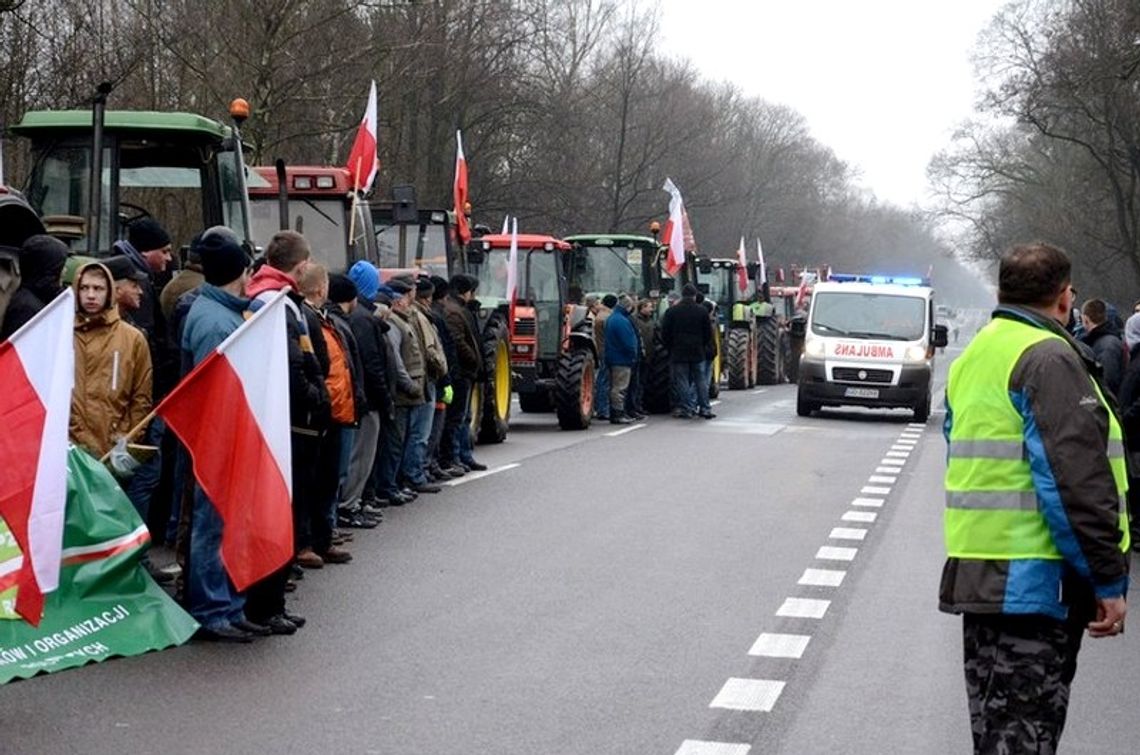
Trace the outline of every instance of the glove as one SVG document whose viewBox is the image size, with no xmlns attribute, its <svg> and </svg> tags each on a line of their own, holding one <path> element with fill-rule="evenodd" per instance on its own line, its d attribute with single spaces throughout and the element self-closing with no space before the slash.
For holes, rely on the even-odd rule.
<svg viewBox="0 0 1140 755">
<path fill-rule="evenodd" d="M 127 480 L 131 478 L 140 466 L 140 462 L 133 457 L 127 448 L 127 441 L 125 437 L 118 440 L 110 452 L 109 464 L 114 475 L 121 480 Z"/>
<path fill-rule="evenodd" d="M 454 391 L 452 385 L 448 385 L 443 388 L 442 400 L 443 404 L 448 405 L 452 403 L 454 396 Z"/>
</svg>

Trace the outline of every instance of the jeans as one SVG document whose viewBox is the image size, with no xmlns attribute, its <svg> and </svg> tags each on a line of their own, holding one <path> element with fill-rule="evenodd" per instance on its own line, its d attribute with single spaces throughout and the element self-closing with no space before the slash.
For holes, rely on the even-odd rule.
<svg viewBox="0 0 1140 755">
<path fill-rule="evenodd" d="M 192 526 L 186 587 L 187 607 L 192 616 L 206 629 L 216 629 L 243 620 L 245 600 L 244 596 L 236 591 L 223 566 L 220 552 L 223 523 L 214 506 L 199 487 L 195 486 L 192 517 Z"/>
<path fill-rule="evenodd" d="M 627 415 L 644 414 L 643 402 L 644 386 L 646 362 L 642 357 L 632 369 L 630 383 L 626 398 L 624 410 Z"/>
<path fill-rule="evenodd" d="M 465 421 L 469 408 L 472 391 L 472 382 L 466 378 L 458 377 L 453 380 L 453 401 L 446 409 L 446 420 L 439 454 L 440 464 L 445 467 L 464 459 L 464 453 L 470 454 L 468 428 L 470 424 Z M 466 439 L 461 439 L 460 435 L 468 435 Z"/>
<path fill-rule="evenodd" d="M 702 363 L 696 362 L 673 362 L 670 366 L 673 387 L 675 410 L 681 413 L 689 415 L 695 414 L 697 410 L 697 398 L 698 386 L 703 374 Z"/>
<path fill-rule="evenodd" d="M 632 367 L 615 365 L 609 368 L 609 377 L 610 387 L 609 398 L 611 419 L 618 419 L 623 415 L 626 405 L 627 390 L 631 380 Z"/>
<path fill-rule="evenodd" d="M 153 457 L 140 465 L 127 483 L 125 491 L 144 523 L 148 521 L 149 507 L 152 496 L 160 481 L 162 468 L 161 451 L 156 451 Z M 142 437 L 145 444 L 158 448 L 161 444 L 165 426 L 161 419 L 156 417 L 150 424 Z"/>
<path fill-rule="evenodd" d="M 696 398 L 698 406 L 698 410 L 702 413 L 711 413 L 711 408 L 709 391 L 712 373 L 712 363 L 710 359 L 700 363 L 700 376 L 699 380 L 696 384 Z"/>
<path fill-rule="evenodd" d="M 402 476 L 413 485 L 420 485 L 429 483 L 425 471 L 428 444 L 434 414 L 435 388 L 434 384 L 428 383 L 425 388 L 425 402 L 409 408 L 407 434 L 401 468 Z"/>
<path fill-rule="evenodd" d="M 404 452 L 410 407 L 399 407 L 395 407 L 393 421 L 385 423 L 382 428 L 381 441 L 377 456 L 375 485 L 377 497 L 390 498 L 400 489 L 398 477 Z"/>
<path fill-rule="evenodd" d="M 609 371 L 603 360 L 598 360 L 594 390 L 594 412 L 596 417 L 604 419 L 609 417 L 610 411 L 610 380 Z"/>
<path fill-rule="evenodd" d="M 434 409 L 427 451 L 427 466 L 434 467 L 439 464 L 440 454 L 446 419 L 446 407 L 442 408 L 436 408 Z"/>
</svg>

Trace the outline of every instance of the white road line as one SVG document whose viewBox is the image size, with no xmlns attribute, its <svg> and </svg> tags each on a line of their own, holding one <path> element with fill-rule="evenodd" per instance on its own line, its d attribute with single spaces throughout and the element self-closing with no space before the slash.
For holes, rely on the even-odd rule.
<svg viewBox="0 0 1140 755">
<path fill-rule="evenodd" d="M 855 528 L 833 528 L 829 535 L 829 539 L 850 540 L 856 540 L 860 541 L 864 540 L 867 534 L 867 530 Z"/>
<path fill-rule="evenodd" d="M 827 546 L 823 546 L 817 552 L 816 559 L 822 560 L 845 561 L 853 561 L 858 551 L 857 548 Z"/>
<path fill-rule="evenodd" d="M 891 487 L 871 486 L 864 486 L 860 491 L 861 494 L 868 495 L 888 495 L 891 491 Z"/>
<path fill-rule="evenodd" d="M 787 598 L 775 614 L 782 617 L 822 619 L 831 603 L 827 600 L 796 598 Z"/>
<path fill-rule="evenodd" d="M 719 399 L 710 402 L 710 407 L 719 405 L 722 401 Z"/>
<path fill-rule="evenodd" d="M 904 430 L 899 437 L 909 439 L 919 439 L 922 437 L 922 433 L 916 431 L 908 430 Z"/>
<path fill-rule="evenodd" d="M 841 570 L 817 569 L 807 568 L 796 584 L 808 586 L 837 587 L 841 585 L 846 572 Z"/>
<path fill-rule="evenodd" d="M 905 464 L 905 459 L 891 458 L 885 458 L 880 461 L 880 465 L 900 467 Z"/>
<path fill-rule="evenodd" d="M 603 434 L 607 437 L 615 437 L 641 429 L 647 426 L 644 422 L 639 424 L 636 424 L 617 430 L 605 433 Z"/>
<path fill-rule="evenodd" d="M 882 507 L 884 504 L 884 500 L 879 498 L 858 497 L 853 500 L 851 505 L 856 506 L 878 508 Z"/>
<path fill-rule="evenodd" d="M 762 633 L 755 642 L 749 651 L 750 656 L 801 659 L 811 638 L 807 635 L 768 633 Z"/>
<path fill-rule="evenodd" d="M 751 744 L 732 743 L 698 740 L 685 740 L 674 755 L 749 755 Z"/>
<path fill-rule="evenodd" d="M 758 679 L 729 678 L 708 707 L 743 711 L 769 712 L 773 709 L 786 683 L 782 681 Z"/>
<path fill-rule="evenodd" d="M 892 475 L 897 474 L 901 471 L 898 467 L 886 466 L 880 466 L 875 469 L 877 474 L 887 474 Z"/>
<path fill-rule="evenodd" d="M 767 392 L 768 388 L 759 388 L 761 389 L 757 389 L 750 391 L 751 394 L 756 395 L 762 394 L 766 392 Z"/>
<path fill-rule="evenodd" d="M 913 449 L 917 444 L 917 440 L 912 440 L 904 438 L 901 438 L 896 440 L 894 445 Z"/>
<path fill-rule="evenodd" d="M 915 450 L 913 447 L 902 445 L 896 444 L 891 446 L 890 451 L 899 452 L 905 452 L 909 454 Z"/>
<path fill-rule="evenodd" d="M 886 453 L 886 458 L 896 458 L 907 459 L 911 453 L 908 451 L 891 450 Z"/>
<path fill-rule="evenodd" d="M 897 480 L 897 476 L 891 475 L 873 475 L 868 478 L 868 483 L 889 484 L 894 484 Z"/>
<path fill-rule="evenodd" d="M 519 467 L 521 463 L 513 463 L 480 472 L 470 473 L 460 478 L 447 481 L 441 484 L 448 486 L 456 486 L 480 479 L 502 472 Z"/>
<path fill-rule="evenodd" d="M 841 518 L 843 521 L 852 522 L 857 522 L 872 523 L 876 521 L 877 517 L 877 513 L 868 511 L 848 511 L 843 514 Z"/>
</svg>

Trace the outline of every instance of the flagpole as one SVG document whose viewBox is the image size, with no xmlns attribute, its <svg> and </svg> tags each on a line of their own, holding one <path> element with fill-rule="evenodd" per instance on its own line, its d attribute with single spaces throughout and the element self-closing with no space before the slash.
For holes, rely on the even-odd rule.
<svg viewBox="0 0 1140 755">
<path fill-rule="evenodd" d="M 356 217 L 358 206 L 360 192 L 359 181 L 361 165 L 361 158 L 358 154 L 354 174 L 354 185 L 353 202 L 351 210 L 350 225 L 348 239 L 350 246 L 354 236 Z"/>
</svg>

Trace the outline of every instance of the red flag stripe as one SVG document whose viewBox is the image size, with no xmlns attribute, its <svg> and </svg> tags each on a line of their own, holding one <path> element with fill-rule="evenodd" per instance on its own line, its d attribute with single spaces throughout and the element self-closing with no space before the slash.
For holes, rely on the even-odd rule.
<svg viewBox="0 0 1140 755">
<path fill-rule="evenodd" d="M 156 409 L 190 452 L 198 482 L 223 519 L 222 558 L 235 588 L 241 591 L 280 568 L 292 557 L 293 535 L 289 487 L 244 395 L 242 381 L 224 355 L 216 352 L 204 360 L 160 406 Z M 226 453 L 216 453 L 220 446 Z"/>
</svg>

